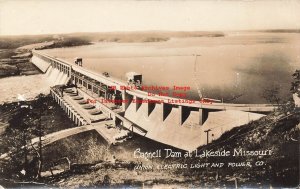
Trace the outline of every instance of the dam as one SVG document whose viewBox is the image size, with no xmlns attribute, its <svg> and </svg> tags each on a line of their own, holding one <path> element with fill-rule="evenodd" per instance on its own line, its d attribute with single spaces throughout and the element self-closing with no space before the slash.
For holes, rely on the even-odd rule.
<svg viewBox="0 0 300 189">
<path fill-rule="evenodd" d="M 41 51 L 33 50 L 33 56 L 31 62 L 43 72 L 45 77 L 50 82 L 50 94 L 76 125 L 81 126 L 89 125 L 95 126 L 103 121 L 112 120 L 116 127 L 138 134 L 156 141 L 165 144 L 187 151 L 193 151 L 199 147 L 219 138 L 224 133 L 232 129 L 263 117 L 267 113 L 272 112 L 276 106 L 269 104 L 244 104 L 222 103 L 205 103 L 198 101 L 190 103 L 185 99 L 176 98 L 154 94 L 150 95 L 145 91 L 123 86 L 128 86 L 127 82 L 107 75 L 95 72 L 73 63 L 47 55 Z M 114 139 L 107 137 L 108 129 L 103 128 L 97 130 L 109 143 L 115 143 Z"/>
</svg>

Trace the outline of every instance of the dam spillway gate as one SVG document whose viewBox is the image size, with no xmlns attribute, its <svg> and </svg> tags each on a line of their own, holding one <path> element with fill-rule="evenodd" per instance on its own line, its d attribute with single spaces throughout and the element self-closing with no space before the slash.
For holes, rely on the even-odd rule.
<svg viewBox="0 0 300 189">
<path fill-rule="evenodd" d="M 109 119 L 113 120 L 115 124 L 128 130 L 162 143 L 173 146 L 180 149 L 191 151 L 202 145 L 206 144 L 207 139 L 205 131 L 211 129 L 210 134 L 215 137 L 210 140 L 217 138 L 227 131 L 237 126 L 245 124 L 252 120 L 258 119 L 264 115 L 257 113 L 267 113 L 273 111 L 275 107 L 269 104 L 238 104 L 218 103 L 204 104 L 200 102 L 193 103 L 169 103 L 170 99 L 177 102 L 177 98 L 154 95 L 148 97 L 147 92 L 140 90 L 127 90 L 123 88 L 129 84 L 124 81 L 97 73 L 85 68 L 48 55 L 39 51 L 33 50 L 32 63 L 36 65 L 49 79 L 51 83 L 50 93 L 55 100 L 63 109 L 76 125 L 80 126 L 89 124 L 93 124 Z M 68 84 L 75 86 L 65 90 L 60 94 L 59 86 L 65 85 Z M 150 100 L 156 103 L 137 103 L 143 100 Z M 119 99 L 118 103 L 108 101 L 113 99 Z"/>
</svg>

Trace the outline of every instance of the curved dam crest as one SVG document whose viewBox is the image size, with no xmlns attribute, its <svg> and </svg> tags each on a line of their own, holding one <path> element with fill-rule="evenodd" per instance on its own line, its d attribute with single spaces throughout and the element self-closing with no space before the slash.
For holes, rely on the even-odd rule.
<svg viewBox="0 0 300 189">
<path fill-rule="evenodd" d="M 61 94 L 55 86 L 62 85 L 72 84 L 74 90 L 83 100 L 94 99 L 93 103 L 88 103 L 93 106 L 107 118 L 113 120 L 115 124 L 126 129 L 156 141 L 181 149 L 188 151 L 192 151 L 199 147 L 219 138 L 223 133 L 232 129 L 263 117 L 265 113 L 273 111 L 275 106 L 267 104 L 236 104 L 216 103 L 208 104 L 194 103 L 196 104 L 181 103 L 167 104 L 168 97 L 148 96 L 146 92 L 138 90 L 120 90 L 121 86 L 128 85 L 125 82 L 111 77 L 106 77 L 102 75 L 45 54 L 35 50 L 33 52 L 32 62 L 44 73 L 44 77 L 48 84 L 52 95 L 62 107 L 73 121 L 80 126 L 87 124 L 93 124 L 93 121 L 101 119 L 90 115 L 80 108 L 81 106 L 74 101 L 74 98 Z M 121 96 L 123 100 L 128 100 L 128 103 L 124 102 L 116 108 L 114 104 L 104 104 L 100 103 L 99 98 L 112 98 L 113 93 Z M 156 100 L 162 100 L 164 103 L 132 103 L 132 99 L 151 99 Z M 112 92 L 107 90 L 112 86 L 117 88 Z M 211 130 L 207 136 L 207 130 Z"/>
</svg>

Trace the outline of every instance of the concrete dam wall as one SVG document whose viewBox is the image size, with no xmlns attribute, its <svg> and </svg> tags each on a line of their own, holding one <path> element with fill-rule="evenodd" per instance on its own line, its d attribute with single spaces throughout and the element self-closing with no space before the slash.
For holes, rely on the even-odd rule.
<svg viewBox="0 0 300 189">
<path fill-rule="evenodd" d="M 33 51 L 32 63 L 38 67 L 44 74 L 44 78 L 47 82 L 49 86 L 56 86 L 51 88 L 52 94 L 58 102 L 73 120 L 80 125 L 86 124 L 93 124 L 103 116 L 114 121 L 117 126 L 123 127 L 138 134 L 159 142 L 165 144 L 188 151 L 192 151 L 200 146 L 217 139 L 225 132 L 237 127 L 258 119 L 265 115 L 256 113 L 257 112 L 268 112 L 273 111 L 274 106 L 267 104 L 233 104 L 219 103 L 203 104 L 199 102 L 194 104 L 180 103 L 169 103 L 167 100 L 173 97 L 149 96 L 145 91 L 137 90 L 127 90 L 121 89 L 121 86 L 127 86 L 126 82 L 116 78 L 104 76 L 87 69 L 47 55 L 37 51 Z M 69 80 L 73 85 L 73 90 L 77 92 L 77 97 L 62 95 L 59 85 L 67 84 Z M 112 99 L 114 95 L 119 95 L 125 101 L 118 105 L 114 103 L 99 103 L 104 99 Z M 92 100 L 95 101 L 89 105 L 102 114 L 93 116 L 89 110 L 83 108 L 85 102 Z M 149 99 L 158 101 L 154 103 L 135 103 L 133 99 L 138 100 Z M 78 104 L 82 100 L 83 104 Z M 53 88 L 57 88 L 56 92 Z M 115 86 L 115 89 L 110 89 Z"/>
<path fill-rule="evenodd" d="M 32 63 L 44 73 L 45 80 L 46 80 L 49 85 L 49 86 L 53 86 L 58 85 L 67 84 L 70 78 L 67 73 L 61 72 L 58 68 L 54 68 L 49 62 L 38 56 L 33 56 L 31 60 Z"/>
<path fill-rule="evenodd" d="M 204 131 L 210 129 L 209 138 L 209 142 L 217 139 L 224 133 L 234 128 L 249 123 L 250 121 L 257 120 L 265 115 L 254 113 L 231 110 L 212 112 L 208 112 L 208 118 L 202 126 L 198 125 L 199 117 L 197 111 L 191 111 L 189 115 L 182 125 L 179 124 L 180 118 L 179 120 L 180 115 L 179 108 L 173 107 L 169 110 L 169 114 L 164 119 L 163 114 L 163 104 L 156 104 L 149 116 L 147 109 L 148 104 L 143 104 L 136 110 L 137 104 L 131 103 L 125 111 L 125 117 L 138 125 L 142 126 L 147 132 L 146 137 L 160 142 L 166 144 L 172 144 L 172 146 L 182 149 L 190 151 L 194 150 L 198 147 L 207 143 L 207 135 Z"/>
<path fill-rule="evenodd" d="M 31 60 L 32 63 L 37 67 L 44 73 L 46 73 L 46 72 L 50 66 L 51 64 L 43 59 L 37 56 L 33 56 Z"/>
</svg>

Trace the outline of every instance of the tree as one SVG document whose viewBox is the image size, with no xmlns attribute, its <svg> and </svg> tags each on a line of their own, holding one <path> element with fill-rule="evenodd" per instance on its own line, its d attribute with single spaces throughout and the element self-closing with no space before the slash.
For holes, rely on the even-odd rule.
<svg viewBox="0 0 300 189">
<path fill-rule="evenodd" d="M 280 87 L 277 85 L 271 85 L 269 88 L 265 89 L 264 90 L 262 96 L 265 99 L 270 103 L 273 104 L 277 104 L 279 106 L 281 102 L 280 93 Z"/>
<path fill-rule="evenodd" d="M 42 126 L 42 119 L 43 113 L 47 111 L 49 106 L 48 103 L 50 103 L 46 100 L 46 96 L 43 94 L 39 94 L 36 98 L 32 105 L 33 105 L 33 108 L 31 116 L 38 121 L 36 123 L 34 126 L 35 128 L 35 134 L 39 137 L 38 150 L 36 150 L 34 146 L 32 146 L 34 151 L 36 152 L 37 156 L 36 160 L 38 160 L 38 177 L 40 180 L 43 164 L 43 155 L 42 136 L 44 136 L 44 130 Z"/>
<path fill-rule="evenodd" d="M 299 92 L 300 86 L 300 70 L 296 70 L 294 74 L 291 76 L 293 76 L 293 80 L 291 84 L 291 89 L 290 89 L 293 94 L 296 93 L 297 93 L 300 98 L 300 90 Z"/>
<path fill-rule="evenodd" d="M 41 94 L 33 102 L 25 102 L 30 105 L 25 106 L 20 105 L 16 112 L 9 121 L 9 126 L 3 136 L 5 137 L 6 145 L 10 149 L 8 149 L 11 161 L 7 167 L 7 174 L 15 175 L 20 176 L 25 175 L 25 178 L 30 179 L 41 178 L 41 173 L 43 164 L 42 147 L 42 137 L 44 134 L 44 130 L 42 126 L 42 116 L 48 108 L 48 102 L 46 96 Z M 35 137 L 39 137 L 38 148 L 34 145 L 30 145 L 31 143 L 31 139 Z M 20 172 L 23 168 L 26 171 L 20 174 Z M 29 160 L 28 156 L 29 154 L 35 157 L 29 156 L 32 160 Z M 34 167 L 39 167 L 36 169 L 32 168 Z M 24 102 L 21 103 L 24 104 Z"/>
<path fill-rule="evenodd" d="M 31 128 L 29 123 L 30 117 L 30 111 L 29 107 L 24 107 L 20 106 L 17 110 L 15 114 L 13 115 L 9 121 L 9 126 L 6 130 L 4 135 L 2 136 L 5 138 L 6 144 L 9 148 L 8 150 L 13 153 L 9 154 L 11 160 L 7 168 L 7 173 L 14 173 L 14 175 L 18 175 L 21 176 L 20 174 L 22 169 L 26 169 L 26 168 L 28 164 L 28 160 L 29 150 L 27 145 L 32 137 L 32 128 Z"/>
</svg>

